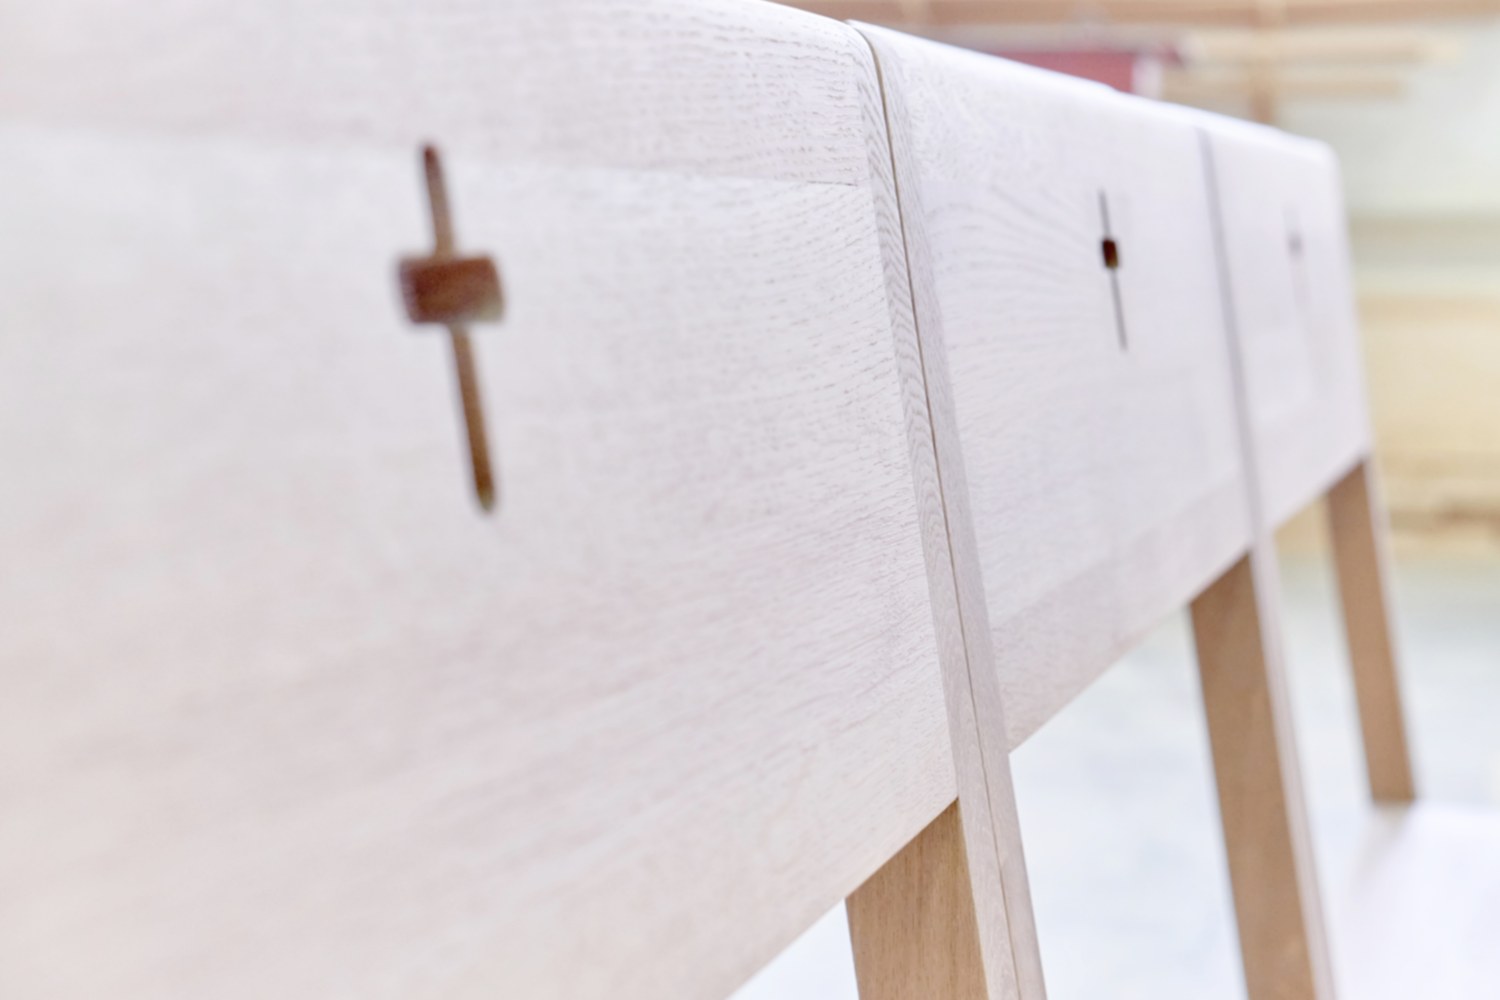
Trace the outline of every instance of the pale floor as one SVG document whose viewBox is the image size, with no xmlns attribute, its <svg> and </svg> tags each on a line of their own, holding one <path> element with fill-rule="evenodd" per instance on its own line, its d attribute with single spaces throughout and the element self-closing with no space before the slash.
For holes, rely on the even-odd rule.
<svg viewBox="0 0 1500 1000">
<path fill-rule="evenodd" d="M 1435 1000 L 1495 1000 L 1500 992 L 1500 562 L 1403 562 L 1397 567 L 1396 600 L 1408 720 L 1423 806 L 1417 813 L 1377 815 L 1367 804 L 1356 718 L 1333 583 L 1323 560 L 1303 559 L 1282 566 L 1287 649 L 1297 734 L 1343 1000 L 1396 996 Z M 1244 996 L 1205 728 L 1184 614 L 1112 670 L 1012 757 L 1050 1000 L 1236 1000 Z M 840 906 L 741 990 L 733 1000 L 857 1000 L 844 911 Z"/>
</svg>

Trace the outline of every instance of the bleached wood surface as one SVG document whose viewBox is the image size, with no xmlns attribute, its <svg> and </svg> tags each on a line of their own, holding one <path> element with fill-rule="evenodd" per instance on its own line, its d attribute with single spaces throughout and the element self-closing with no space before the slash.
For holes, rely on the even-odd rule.
<svg viewBox="0 0 1500 1000">
<path fill-rule="evenodd" d="M 900 205 L 904 271 L 909 289 L 924 391 L 923 406 L 911 423 L 927 429 L 934 469 L 938 474 L 946 546 L 926 546 L 930 557 L 940 551 L 948 561 L 946 574 L 929 564 L 937 610 L 951 608 L 963 641 L 966 669 L 963 677 L 950 668 L 944 671 L 968 867 L 973 885 L 980 953 L 985 957 L 992 992 L 1005 997 L 1042 1000 L 1045 989 L 1009 757 L 1011 740 L 997 671 L 972 516 L 963 475 L 963 461 L 955 428 L 951 384 L 941 329 L 931 313 L 937 297 L 932 283 L 931 251 L 922 214 L 902 199 Z M 888 78 L 882 66 L 882 90 L 893 180 L 905 186 L 920 170 L 903 87 Z M 881 32 L 862 26 L 879 65 L 882 59 Z M 878 981 L 893 981 L 883 964 L 874 971 Z M 953 586 L 951 598 L 936 586 L 948 580 Z M 856 958 L 868 952 L 856 937 Z M 947 927 L 962 926 L 959 920 L 950 918 Z M 931 857 L 937 852 L 925 851 L 918 857 Z"/>
<path fill-rule="evenodd" d="M 898 273 L 899 243 L 871 56 L 852 30 L 773 6 L 673 0 L 482 5 L 446 0 L 361 10 L 333 5 L 37 5 L 9 12 L 0 51 L 0 215 L 11 237 L 0 243 L 0 455 L 16 488 L 0 489 L 0 677 L 0 995 L 70 997 L 711 997 L 725 994 L 937 817 L 956 794 L 938 657 L 963 643 L 939 630 L 925 566 L 944 530 L 931 471 L 914 473 L 906 412 L 923 404 Z M 504 324 L 473 330 L 502 505 L 488 518 L 474 510 L 443 335 L 406 327 L 394 292 L 394 260 L 429 245 L 415 148 L 424 139 L 445 154 L 460 250 L 494 254 L 508 303 Z"/>
<path fill-rule="evenodd" d="M 1264 129 L 1203 116 L 1206 159 L 1212 180 L 1226 276 L 1226 310 L 1241 383 L 1239 397 L 1260 546 L 1270 549 L 1276 528 L 1313 501 L 1325 496 L 1350 658 L 1360 709 L 1367 772 L 1373 797 L 1384 802 L 1410 801 L 1415 791 L 1402 707 L 1386 548 L 1387 521 L 1370 452 L 1370 434 L 1337 163 L 1327 147 Z"/>
<path fill-rule="evenodd" d="M 861 978 L 899 994 L 908 982 L 960 983 L 967 996 L 1042 993 L 1007 755 L 1163 616 L 1184 606 L 1250 544 L 1254 487 L 1241 470 L 1205 177 L 1192 121 L 1090 86 L 871 29 L 888 107 L 867 46 L 852 29 L 770 6 L 673 0 L 394 4 L 377 12 L 287 3 L 219 8 L 174 1 L 128 12 L 100 2 L 11 12 L 0 48 L 0 220 L 13 238 L 0 243 L 0 457 L 21 489 L 0 490 L 0 679 L 0 995 L 718 997 L 863 882 L 868 945 L 920 913 L 919 938 L 956 942 L 953 954 L 864 952 Z M 1227 125 L 1211 131 L 1251 422 L 1268 528 L 1324 490 L 1368 452 L 1336 178 L 1322 149 Z M 508 302 L 505 324 L 474 330 L 502 505 L 486 519 L 467 498 L 462 434 L 441 335 L 406 328 L 394 299 L 393 260 L 427 245 L 415 151 L 427 139 L 445 153 L 461 251 L 495 254 Z"/>
<path fill-rule="evenodd" d="M 1370 452 L 1370 434 L 1344 209 L 1336 159 L 1324 144 L 1216 116 L 1196 116 L 1207 134 L 1224 232 L 1232 307 L 1241 345 L 1250 431 L 1257 464 L 1263 523 L 1272 530 L 1323 494 Z"/>
<path fill-rule="evenodd" d="M 899 93 L 905 108 L 892 133 L 910 135 L 911 156 L 897 156 L 898 184 L 909 231 L 916 313 L 928 355 L 945 353 L 957 445 L 942 462 L 946 498 L 972 520 L 1009 741 L 1017 746 L 1162 618 L 1182 608 L 1247 548 L 1251 528 L 1241 464 L 1207 190 L 1196 132 L 1177 116 L 1097 86 L 883 30 L 864 28 L 876 48 L 887 98 Z M 1117 240 L 1119 309 L 1100 245 L 1107 235 Z"/>
</svg>

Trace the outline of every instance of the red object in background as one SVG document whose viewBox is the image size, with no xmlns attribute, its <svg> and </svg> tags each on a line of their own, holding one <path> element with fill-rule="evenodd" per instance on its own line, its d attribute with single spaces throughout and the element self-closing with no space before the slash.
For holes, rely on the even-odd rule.
<svg viewBox="0 0 1500 1000">
<path fill-rule="evenodd" d="M 1103 83 L 1123 92 L 1156 96 L 1161 66 L 1172 59 L 1169 53 L 1156 51 L 1146 52 L 1115 49 L 1010 50 L 993 53 L 1007 59 Z"/>
</svg>

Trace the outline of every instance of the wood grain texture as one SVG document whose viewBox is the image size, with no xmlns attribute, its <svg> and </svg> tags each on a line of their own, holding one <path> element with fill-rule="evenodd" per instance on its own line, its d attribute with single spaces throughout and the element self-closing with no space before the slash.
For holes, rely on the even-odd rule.
<svg viewBox="0 0 1500 1000">
<path fill-rule="evenodd" d="M 1232 402 L 1240 451 L 1245 458 L 1246 494 L 1255 536 L 1250 552 L 1192 604 L 1192 620 L 1248 994 L 1251 1000 L 1331 999 L 1334 989 L 1319 883 L 1308 825 L 1287 682 L 1278 602 L 1279 578 L 1273 533 L 1266 527 L 1263 485 L 1253 407 L 1245 371 L 1248 353 L 1237 304 L 1227 212 L 1218 182 L 1217 151 L 1206 131 L 1199 138 L 1203 174 L 1209 187 L 1223 331 L 1234 372 Z"/>
<path fill-rule="evenodd" d="M 908 133 L 912 154 L 896 161 L 923 341 L 939 343 L 947 360 L 959 460 L 939 453 L 951 522 L 971 520 L 1009 744 L 1020 744 L 1165 615 L 1182 607 L 1248 547 L 1250 521 L 1240 459 L 1206 188 L 1194 129 L 1171 114 L 1086 83 L 875 29 L 863 29 L 876 47 L 886 95 L 904 94 L 904 118 L 892 138 Z M 1110 272 L 1100 255 L 1104 236 L 1117 239 L 1121 267 Z M 1115 278 L 1128 347 L 1122 350 Z M 968 506 L 964 516 L 951 517 L 955 502 Z M 917 225 L 926 247 L 913 247 Z M 939 399 L 929 363 L 929 390 Z"/>
<path fill-rule="evenodd" d="M 946 544 L 940 548 L 929 544 L 929 575 L 934 581 L 935 609 L 953 609 L 965 649 L 966 673 L 945 669 L 953 747 L 969 866 L 974 885 L 981 947 L 993 995 L 1038 1000 L 1046 995 L 1009 758 L 1011 742 L 993 643 L 955 414 L 925 216 L 907 198 L 920 169 L 907 106 L 909 94 L 902 80 L 881 75 L 890 153 L 900 208 L 904 252 L 903 271 L 907 278 L 925 392 L 922 398 L 932 457 L 914 456 L 914 469 L 934 468 L 938 474 Z M 883 32 L 863 27 L 879 67 L 885 65 Z M 941 581 L 951 581 L 953 596 L 938 591 Z M 944 569 L 931 564 L 935 552 L 948 562 Z M 919 413 L 910 420 L 913 427 L 922 424 Z M 952 634 L 940 621 L 939 635 Z M 999 880 L 999 894 L 988 889 Z"/>
<path fill-rule="evenodd" d="M 1402 710 L 1384 552 L 1385 515 L 1372 479 L 1370 437 L 1344 219 L 1336 162 L 1326 147 L 1270 131 L 1203 117 L 1206 167 L 1213 181 L 1215 214 L 1221 237 L 1227 324 L 1235 351 L 1240 412 L 1260 547 L 1271 549 L 1275 529 L 1325 492 L 1372 794 L 1380 801 L 1409 801 L 1415 793 Z"/>
<path fill-rule="evenodd" d="M 980 959 L 990 997 L 1043 997 L 1044 988 L 1008 753 L 1009 745 L 974 546 L 973 528 L 964 492 L 943 346 L 929 315 L 917 313 L 930 306 L 933 296 L 915 286 L 931 274 L 921 220 L 903 209 L 896 175 L 910 173 L 913 150 L 904 127 L 904 93 L 881 84 L 884 119 L 879 125 L 881 160 L 871 171 L 887 185 L 892 197 L 877 199 L 877 206 L 891 205 L 897 211 L 882 217 L 893 237 L 881 240 L 887 254 L 887 272 L 897 308 L 893 309 L 910 441 L 941 658 L 967 868 L 971 884 Z M 914 979 L 925 979 L 927 960 L 912 957 Z M 885 962 L 878 980 L 888 979 Z"/>
<path fill-rule="evenodd" d="M 1276 579 L 1274 552 L 1264 545 L 1242 559 L 1192 603 L 1192 624 L 1204 698 L 1248 997 L 1252 1000 L 1328 1000 L 1335 995 L 1317 878 L 1308 829 L 1273 598 Z"/>
<path fill-rule="evenodd" d="M 907 411 L 922 377 L 901 337 L 889 239 L 897 215 L 871 139 L 881 111 L 869 54 L 852 30 L 772 6 L 675 0 L 549 4 L 439 2 L 380 7 L 167 3 L 129 12 L 103 2 L 10 11 L 0 48 L 0 220 L 0 308 L 0 458 L 24 489 L 1 490 L 0 667 L 0 995 L 64 997 L 713 997 L 725 994 L 929 825 L 957 794 L 939 659 L 963 638 L 939 634 L 926 566 L 944 531 L 931 471 L 914 478 Z M 415 149 L 424 137 L 443 150 L 460 247 L 494 256 L 508 297 L 506 323 L 472 333 L 503 504 L 488 518 L 472 509 L 445 344 L 402 321 L 392 264 L 428 242 Z"/>
<path fill-rule="evenodd" d="M 985 1000 L 989 993 L 965 852 L 963 827 L 956 802 L 849 898 L 847 907 L 860 1000 Z"/>
<path fill-rule="evenodd" d="M 1319 497 L 1370 452 L 1370 438 L 1344 210 L 1336 160 L 1325 145 L 1244 123 L 1203 114 L 1199 119 L 1211 146 L 1235 321 L 1240 332 L 1244 376 L 1263 524 L 1273 530 Z"/>
<path fill-rule="evenodd" d="M 1387 803 L 1410 802 L 1415 794 L 1397 666 L 1394 623 L 1390 614 L 1384 509 L 1381 505 L 1372 464 L 1367 460 L 1355 466 L 1327 495 L 1327 512 L 1346 635 L 1354 677 L 1369 784 L 1374 800 Z"/>
</svg>

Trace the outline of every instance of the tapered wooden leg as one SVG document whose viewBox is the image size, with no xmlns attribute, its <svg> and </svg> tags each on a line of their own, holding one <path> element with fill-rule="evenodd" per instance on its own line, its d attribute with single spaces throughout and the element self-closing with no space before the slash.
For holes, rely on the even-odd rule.
<svg viewBox="0 0 1500 1000">
<path fill-rule="evenodd" d="M 860 1000 L 1001 1000 L 988 991 L 958 802 L 954 803 L 846 900 Z"/>
<path fill-rule="evenodd" d="M 1325 934 L 1272 604 L 1276 567 L 1267 544 L 1235 565 L 1192 604 L 1192 617 L 1249 1000 L 1329 1000 L 1333 994 Z"/>
<path fill-rule="evenodd" d="M 1371 465 L 1366 461 L 1360 463 L 1328 493 L 1328 516 L 1346 632 L 1363 737 L 1368 778 L 1373 798 L 1382 802 L 1410 802 L 1416 795 L 1407 742 L 1389 606 L 1384 530 L 1385 521 Z"/>
</svg>

